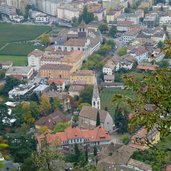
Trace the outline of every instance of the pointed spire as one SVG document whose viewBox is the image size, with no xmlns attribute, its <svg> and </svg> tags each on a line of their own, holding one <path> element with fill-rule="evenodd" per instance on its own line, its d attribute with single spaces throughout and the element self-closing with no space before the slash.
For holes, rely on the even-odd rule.
<svg viewBox="0 0 171 171">
<path fill-rule="evenodd" d="M 93 93 L 92 100 L 92 107 L 94 107 L 98 109 L 102 108 L 101 107 L 100 102 L 99 89 L 98 91 L 97 79 L 94 85 Z"/>
</svg>

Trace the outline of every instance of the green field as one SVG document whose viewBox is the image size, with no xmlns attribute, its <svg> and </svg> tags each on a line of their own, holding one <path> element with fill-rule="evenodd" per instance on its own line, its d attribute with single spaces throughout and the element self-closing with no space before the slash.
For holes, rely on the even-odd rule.
<svg viewBox="0 0 171 171">
<path fill-rule="evenodd" d="M 0 60 L 9 60 L 13 62 L 13 65 L 20 66 L 27 65 L 27 57 L 25 56 L 10 56 L 0 55 Z"/>
<path fill-rule="evenodd" d="M 114 113 L 114 110 L 115 106 L 112 102 L 112 97 L 113 99 L 114 94 L 121 94 L 126 95 L 130 97 L 134 97 L 134 95 L 130 90 L 128 91 L 129 90 L 124 90 L 117 88 L 105 88 L 100 92 L 101 104 L 101 108 L 104 109 L 105 109 L 106 106 L 111 116 L 112 115 L 113 117 Z"/>
<path fill-rule="evenodd" d="M 32 51 L 35 49 L 45 50 L 44 49 L 44 47 L 40 46 L 35 46 L 31 43 L 12 43 L 8 44 L 5 48 L 2 49 L 4 50 L 0 50 L 0 55 L 9 55 L 22 56 L 26 56 Z"/>
<path fill-rule="evenodd" d="M 23 41 L 33 40 L 35 39 L 43 33 L 48 32 L 52 29 L 48 26 L 42 26 L 28 25 L 16 24 L 0 23 L 0 44 L 2 47 L 2 44 L 7 43 Z"/>
</svg>

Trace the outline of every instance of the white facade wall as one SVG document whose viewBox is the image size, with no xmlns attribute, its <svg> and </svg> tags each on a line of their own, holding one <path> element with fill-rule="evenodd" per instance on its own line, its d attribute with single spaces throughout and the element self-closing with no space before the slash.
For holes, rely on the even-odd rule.
<svg viewBox="0 0 171 171">
<path fill-rule="evenodd" d="M 148 61 L 148 52 L 147 52 L 145 53 L 144 53 L 138 56 L 135 56 L 135 57 L 137 60 L 138 64 L 142 62 L 143 61 Z"/>
<path fill-rule="evenodd" d="M 163 16 L 159 18 L 161 19 L 159 21 L 160 25 L 165 25 L 166 23 L 166 25 L 171 23 L 171 17 L 169 16 Z"/>
<path fill-rule="evenodd" d="M 104 66 L 103 69 L 103 74 L 112 75 L 113 73 L 112 69 Z"/>
<path fill-rule="evenodd" d="M 41 57 L 36 57 L 32 55 L 28 57 L 28 66 L 34 67 L 32 68 L 37 71 L 40 69 L 41 65 Z"/>
</svg>

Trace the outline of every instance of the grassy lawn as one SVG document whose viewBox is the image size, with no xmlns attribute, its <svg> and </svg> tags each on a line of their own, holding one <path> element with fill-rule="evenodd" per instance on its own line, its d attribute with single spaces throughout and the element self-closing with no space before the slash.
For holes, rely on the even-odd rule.
<svg viewBox="0 0 171 171">
<path fill-rule="evenodd" d="M 22 41 L 32 40 L 36 38 L 42 34 L 43 33 L 48 32 L 52 29 L 48 26 L 44 26 L 26 25 L 14 24 L 4 23 L 0 23 L 0 46 L 3 43 L 9 43 L 13 42 Z"/>
<path fill-rule="evenodd" d="M 123 90 L 118 88 L 105 88 L 100 92 L 101 104 L 101 108 L 104 109 L 106 108 L 104 107 L 107 107 L 109 112 L 112 117 L 113 117 L 114 113 L 115 106 L 112 102 L 112 97 L 113 99 L 114 94 L 121 94 L 126 95 L 130 97 L 134 97 L 134 94 L 131 92 L 127 90 Z"/>
<path fill-rule="evenodd" d="M 20 66 L 27 65 L 27 57 L 25 56 L 10 56 L 0 55 L 0 60 L 9 60 L 13 62 L 13 65 Z"/>
<path fill-rule="evenodd" d="M 12 44 L 8 44 L 4 49 L 0 51 L 0 55 L 8 55 L 23 56 L 27 56 L 28 54 L 29 53 L 35 49 L 39 49 L 42 50 L 45 48 L 41 46 L 35 46 L 31 43 L 10 43 Z"/>
</svg>

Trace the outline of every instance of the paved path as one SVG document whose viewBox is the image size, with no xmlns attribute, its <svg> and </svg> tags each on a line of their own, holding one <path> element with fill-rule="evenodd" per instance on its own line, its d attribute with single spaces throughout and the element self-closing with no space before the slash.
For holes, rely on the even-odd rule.
<svg viewBox="0 0 171 171">
<path fill-rule="evenodd" d="M 4 49 L 5 47 L 9 45 L 9 43 L 6 43 L 5 45 L 0 48 L 0 51 Z"/>
</svg>

